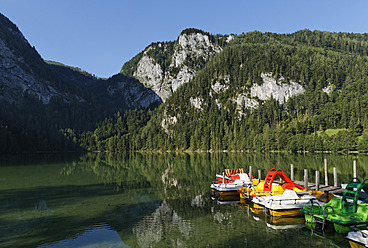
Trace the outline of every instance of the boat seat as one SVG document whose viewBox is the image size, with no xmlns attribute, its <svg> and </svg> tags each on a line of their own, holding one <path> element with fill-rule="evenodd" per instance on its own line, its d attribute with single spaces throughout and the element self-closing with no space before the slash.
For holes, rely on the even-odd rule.
<svg viewBox="0 0 368 248">
<path fill-rule="evenodd" d="M 243 181 L 247 181 L 251 182 L 249 177 L 248 174 L 244 173 L 238 173 L 239 177 L 239 179 Z"/>
<path fill-rule="evenodd" d="M 336 210 L 341 210 L 341 201 L 342 203 L 341 199 L 337 198 L 332 198 L 329 202 L 324 205 L 324 206 L 327 205 L 331 206 L 334 210 L 336 213 Z"/>
<path fill-rule="evenodd" d="M 224 169 L 224 174 L 229 177 L 231 177 L 233 175 L 240 173 L 245 173 L 245 172 L 244 168 L 240 168 L 236 169 Z"/>
<path fill-rule="evenodd" d="M 300 198 L 294 190 L 284 190 L 286 191 L 282 194 L 274 197 L 276 198 L 274 199 L 286 199 L 284 198 L 291 199 L 298 199 Z"/>
<path fill-rule="evenodd" d="M 368 221 L 368 204 L 358 204 L 357 211 L 357 213 L 363 220 Z"/>
</svg>

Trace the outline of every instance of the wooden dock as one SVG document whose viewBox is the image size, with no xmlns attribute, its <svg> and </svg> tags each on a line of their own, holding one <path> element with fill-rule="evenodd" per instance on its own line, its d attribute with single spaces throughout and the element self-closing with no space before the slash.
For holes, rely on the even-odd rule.
<svg viewBox="0 0 368 248">
<path fill-rule="evenodd" d="M 344 191 L 344 189 L 340 187 L 329 186 L 323 185 L 319 185 L 319 191 L 323 191 L 324 192 L 328 191 L 329 193 L 338 194 L 342 194 Z M 308 182 L 308 193 L 313 190 L 317 190 L 316 185 L 317 184 L 313 183 Z M 304 186 L 304 182 L 302 181 L 296 181 L 294 182 L 300 185 Z"/>
<path fill-rule="evenodd" d="M 314 171 L 315 177 L 315 183 L 312 183 L 307 180 L 310 179 L 308 169 L 304 169 L 304 181 L 295 180 L 294 175 L 294 165 L 290 163 L 290 180 L 298 184 L 307 188 L 306 191 L 298 192 L 298 194 L 309 194 L 311 191 L 316 190 L 326 192 L 340 196 L 343 196 L 344 189 L 338 186 L 338 176 L 336 167 L 333 167 L 333 180 L 329 179 L 328 167 L 327 163 L 327 159 L 325 157 L 324 162 L 324 175 L 318 170 Z M 353 178 L 357 178 L 356 159 L 353 162 Z M 368 194 L 362 191 L 359 196 L 359 200 L 363 200 L 368 198 Z M 252 166 L 249 166 L 249 175 L 251 178 L 252 172 Z M 261 180 L 261 170 L 258 170 L 258 179 Z M 321 183 L 322 176 L 324 179 L 324 184 Z M 333 181 L 333 186 L 327 185 Z M 281 177 L 280 180 L 281 183 Z M 305 186 L 308 185 L 308 187 Z"/>
<path fill-rule="evenodd" d="M 329 186 L 323 185 L 319 185 L 319 191 L 328 192 L 337 195 L 342 196 L 344 191 L 344 189 L 340 187 Z M 316 190 L 316 184 L 308 182 L 308 190 L 304 192 L 299 192 L 302 194 L 309 194 L 311 191 Z M 368 198 L 368 196 L 365 192 L 361 192 L 359 196 L 359 200 L 363 200 Z M 304 186 L 304 182 L 300 181 L 296 181 L 294 182 L 298 184 Z"/>
</svg>

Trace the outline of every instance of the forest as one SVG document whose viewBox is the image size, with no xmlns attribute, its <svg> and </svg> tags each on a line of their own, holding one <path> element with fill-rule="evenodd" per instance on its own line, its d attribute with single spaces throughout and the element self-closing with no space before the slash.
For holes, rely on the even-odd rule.
<svg viewBox="0 0 368 248">
<path fill-rule="evenodd" d="M 21 104 L 12 104 L 1 100 L 0 119 L 0 153 L 32 151 L 72 151 L 79 150 L 104 152 L 143 151 L 225 151 L 274 152 L 368 152 L 368 34 L 335 33 L 318 31 L 302 30 L 291 34 L 262 33 L 257 31 L 234 36 L 234 39 L 227 43 L 226 36 L 203 33 L 210 36 L 211 40 L 223 48 L 221 52 L 213 56 L 202 66 L 192 65 L 199 70 L 195 77 L 188 83 L 182 85 L 164 103 L 152 106 L 148 109 L 129 109 L 118 99 L 99 95 L 103 84 L 118 81 L 117 77 L 122 77 L 134 84 L 138 83 L 132 76 L 142 53 L 125 63 L 119 75 L 107 80 L 98 79 L 74 68 L 67 68 L 55 62 L 49 62 L 49 67 L 44 71 L 39 56 L 26 56 L 30 63 L 36 58 L 35 71 L 40 70 L 47 79 L 56 77 L 62 72 L 71 76 L 58 79 L 61 88 L 71 87 L 76 92 L 82 92 L 86 85 L 93 91 L 80 93 L 87 99 L 92 99 L 89 103 L 85 102 L 69 104 L 55 100 L 46 105 L 31 96 L 26 96 Z M 261 73 L 268 73 L 285 83 L 298 82 L 305 90 L 303 94 L 296 95 L 281 103 L 275 99 L 265 100 L 255 99 L 259 103 L 257 108 L 240 108 L 234 100 L 240 94 L 248 94 L 253 85 L 262 83 Z M 164 67 L 168 67 L 174 46 L 173 42 L 168 42 L 164 47 L 155 42 L 148 54 Z M 216 81 L 226 85 L 226 91 L 214 92 L 211 88 Z M 201 99 L 201 110 L 190 103 L 193 98 Z M 199 32 L 189 29 L 182 32 Z M 229 78 L 229 82 L 225 82 L 223 78 Z M 71 83 L 68 78 L 74 79 Z M 28 54 L 36 52 L 32 50 Z"/>
<path fill-rule="evenodd" d="M 89 151 L 110 151 L 115 152 L 128 150 L 167 151 L 247 151 L 268 152 L 277 151 L 300 152 L 342 152 L 347 153 L 353 151 L 368 152 L 368 111 L 367 107 L 368 95 L 368 34 L 335 33 L 305 30 L 291 34 L 281 34 L 253 32 L 237 36 L 218 54 L 211 58 L 192 81 L 182 86 L 163 104 L 154 110 L 131 110 L 107 119 L 99 124 L 95 131 L 83 132 L 78 139 L 82 146 Z M 240 117 L 233 99 L 238 93 L 247 93 L 252 85 L 262 83 L 261 73 L 271 73 L 276 78 L 284 78 L 285 82 L 296 81 L 303 85 L 305 92 L 291 98 L 282 104 L 274 99 L 260 102 L 259 107 L 255 109 L 243 109 Z M 230 76 L 229 88 L 225 92 L 211 93 L 211 84 L 226 76 Z M 190 104 L 191 96 L 203 99 L 201 111 Z M 175 117 L 176 121 L 163 128 L 163 120 Z M 330 87 L 330 92 L 324 92 L 325 87 Z"/>
</svg>

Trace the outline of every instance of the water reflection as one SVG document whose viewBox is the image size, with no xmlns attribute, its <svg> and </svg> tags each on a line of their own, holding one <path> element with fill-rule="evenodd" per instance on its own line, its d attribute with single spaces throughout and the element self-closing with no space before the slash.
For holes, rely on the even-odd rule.
<svg viewBox="0 0 368 248">
<path fill-rule="evenodd" d="M 60 241 L 53 244 L 45 245 L 39 247 L 41 248 L 54 248 L 77 247 L 82 247 L 87 248 L 98 247 L 121 248 L 128 248 L 128 246 L 123 242 L 117 232 L 107 225 L 98 225 L 91 227 L 83 233 L 74 235 L 72 238 L 65 240 Z"/>
<path fill-rule="evenodd" d="M 217 154 L 108 154 L 95 153 L 82 155 L 78 159 L 52 158 L 38 158 L 33 161 L 16 158 L 15 162 L 10 159 L 3 160 L 0 170 L 0 247 L 80 247 L 92 245 L 108 245 L 104 239 L 97 239 L 103 236 L 110 237 L 111 246 L 123 247 L 127 246 L 132 247 L 258 247 L 272 244 L 276 246 L 311 247 L 310 234 L 295 228 L 275 231 L 272 227 L 282 224 L 255 220 L 248 205 L 219 204 L 211 199 L 209 186 L 217 173 L 226 168 L 252 167 L 254 172 L 261 169 L 263 177 L 273 166 L 281 168 L 290 176 L 290 163 L 294 164 L 296 180 L 303 180 L 303 169 L 323 171 L 324 157 L 328 158 L 330 178 L 332 178 L 332 167 L 336 165 L 339 175 L 339 182 L 347 182 L 352 176 L 352 160 L 357 159 L 359 179 L 366 178 L 368 169 L 365 165 L 368 161 L 367 156 L 305 155 L 272 154 L 268 157 L 262 154 L 239 154 L 235 153 Z M 325 245 L 322 241 L 314 240 L 313 246 Z M 314 173 L 309 173 L 312 182 Z M 223 203 L 230 199 L 221 199 Z"/>
<path fill-rule="evenodd" d="M 171 247 L 175 247 L 182 246 L 185 240 L 189 240 L 192 227 L 190 221 L 185 220 L 181 217 L 173 210 L 167 205 L 165 200 L 156 211 L 149 216 L 144 217 L 138 224 L 133 227 L 133 231 L 136 235 L 139 247 L 152 247 L 163 239 L 170 239 Z M 176 239 L 172 238 L 176 236 Z"/>
</svg>

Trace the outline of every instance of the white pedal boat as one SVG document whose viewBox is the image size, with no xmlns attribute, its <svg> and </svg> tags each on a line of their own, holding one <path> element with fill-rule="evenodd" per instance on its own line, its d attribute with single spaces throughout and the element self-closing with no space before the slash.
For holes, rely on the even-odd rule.
<svg viewBox="0 0 368 248">
<path fill-rule="evenodd" d="M 300 216 L 304 214 L 300 210 L 302 207 L 316 203 L 320 204 L 318 200 L 314 195 L 306 195 L 300 196 L 293 190 L 285 190 L 284 194 L 272 196 L 253 197 L 252 201 L 256 208 L 265 208 L 270 212 L 271 216 Z"/>
<path fill-rule="evenodd" d="M 368 230 L 361 230 L 357 231 L 349 232 L 347 236 L 346 235 L 346 239 L 348 239 L 350 246 L 356 248 L 361 248 L 368 247 Z"/>
<path fill-rule="evenodd" d="M 235 181 L 231 183 L 215 183 L 211 184 L 210 188 L 214 191 L 217 192 L 219 192 L 220 195 L 233 194 L 239 194 L 238 191 L 240 188 L 247 187 L 252 185 L 252 181 L 246 173 L 238 173 L 239 179 L 235 179 Z"/>
</svg>

